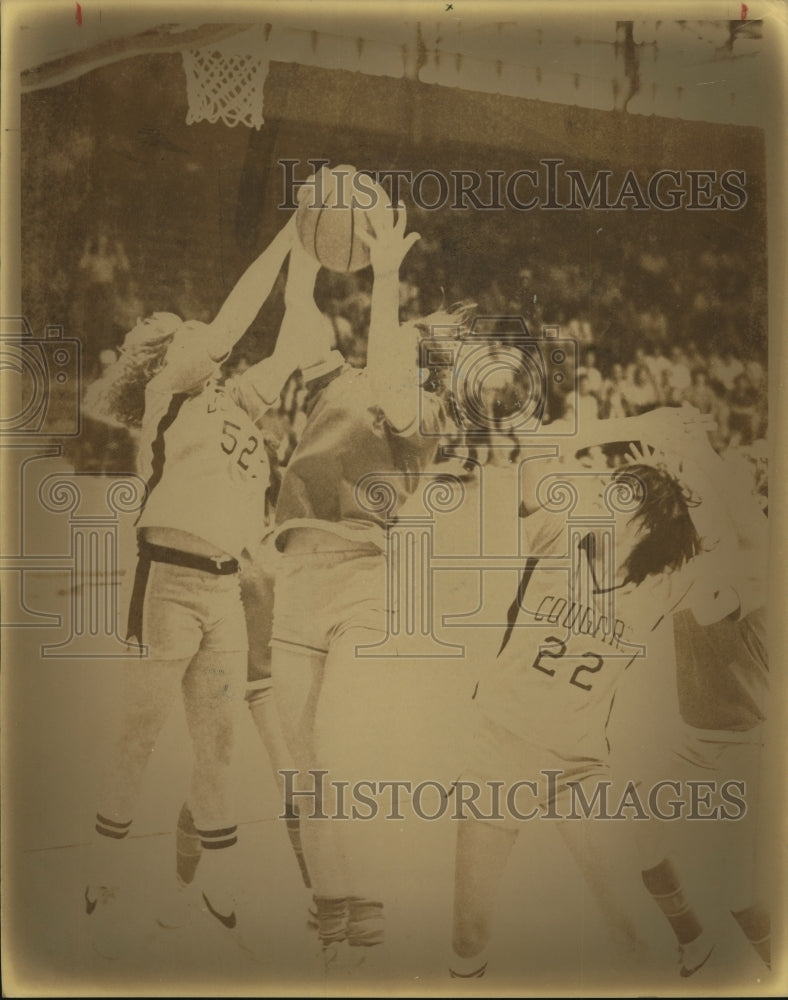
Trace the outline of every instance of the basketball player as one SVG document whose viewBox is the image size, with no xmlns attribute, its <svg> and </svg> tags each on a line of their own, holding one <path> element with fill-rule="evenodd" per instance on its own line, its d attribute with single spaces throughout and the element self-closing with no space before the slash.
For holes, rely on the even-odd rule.
<svg viewBox="0 0 788 1000">
<path fill-rule="evenodd" d="M 731 584 L 717 595 L 714 608 L 685 608 L 672 616 L 678 707 L 683 724 L 676 740 L 667 743 L 672 759 L 664 759 L 665 729 L 657 734 L 649 758 L 655 768 L 654 781 L 669 773 L 721 784 L 728 780 L 745 782 L 747 810 L 736 822 L 716 823 L 713 831 L 721 841 L 720 856 L 734 861 L 720 879 L 731 914 L 745 937 L 768 968 L 771 964 L 770 919 L 762 873 L 758 869 L 758 823 L 765 824 L 760 793 L 769 683 L 766 637 L 765 574 L 768 540 L 766 518 L 745 480 L 730 481 L 721 458 L 714 456 L 708 462 L 720 502 L 724 503 L 734 530 L 732 550 L 725 559 Z M 637 840 L 645 862 L 642 876 L 645 887 L 667 919 L 679 947 L 681 976 L 688 977 L 704 965 L 713 952 L 715 941 L 691 903 L 676 860 L 668 849 L 679 830 L 672 824 L 653 821 L 636 825 Z M 654 463 L 660 454 L 642 450 L 632 452 L 638 461 Z"/>
<path fill-rule="evenodd" d="M 239 561 L 259 541 L 270 468 L 259 423 L 275 403 L 287 377 L 310 358 L 309 332 L 295 323 L 284 324 L 271 357 L 222 383 L 219 367 L 258 313 L 293 245 L 295 229 L 292 219 L 243 275 L 211 324 L 184 322 L 170 314 L 155 314 L 128 333 L 118 362 L 91 390 L 85 406 L 91 413 L 139 425 L 138 466 L 147 483 L 147 499 L 137 522 L 139 555 L 128 619 L 128 638 L 148 653 L 120 668 L 119 719 L 110 751 L 96 819 L 92 871 L 83 897 L 89 917 L 110 930 L 97 945 L 113 958 L 123 942 L 112 939 L 112 911 L 117 915 L 118 890 L 122 888 L 123 842 L 128 836 L 143 773 L 179 689 L 183 696 L 194 757 L 188 805 L 204 852 L 201 874 L 202 899 L 207 913 L 228 929 L 237 926 L 236 903 L 229 873 L 237 832 L 230 792 L 235 726 L 246 680 L 247 633 L 239 590 Z"/>
<path fill-rule="evenodd" d="M 501 607 L 510 606 L 497 653 L 477 685 L 478 729 L 471 744 L 472 759 L 463 777 L 484 789 L 494 780 L 510 788 L 523 778 L 534 779 L 531 798 L 516 810 L 557 819 L 577 810 L 576 788 L 585 789 L 584 801 L 592 802 L 601 784 L 610 780 L 606 727 L 616 686 L 627 666 L 646 652 L 664 621 L 696 591 L 707 592 L 695 556 L 715 541 L 720 513 L 689 505 L 685 488 L 669 471 L 639 462 L 601 478 L 581 474 L 572 481 L 596 516 L 612 513 L 602 499 L 608 486 L 635 488 L 639 501 L 634 513 L 616 514 L 613 539 L 601 528 L 574 529 L 564 516 L 540 509 L 525 519 L 529 556 L 516 586 Z M 484 819 L 471 814 L 457 825 L 452 976 L 460 979 L 484 976 L 498 888 L 522 820 L 509 809 L 500 819 Z M 578 862 L 602 910 L 633 946 L 637 942 L 612 896 L 604 838 L 596 838 L 601 825 L 571 819 L 556 826 Z M 575 442 L 576 450 L 611 440 L 632 439 L 659 434 L 660 423 L 673 428 L 686 418 L 675 411 L 661 411 L 619 422 L 609 433 L 602 422 L 588 432 L 588 440 Z M 696 470 L 695 491 L 710 498 L 708 481 Z M 552 471 L 572 468 L 567 464 L 556 464 Z M 495 598 L 486 590 L 485 601 Z"/>
<path fill-rule="evenodd" d="M 357 656 L 356 648 L 380 643 L 388 633 L 386 570 L 386 513 L 391 518 L 435 455 L 437 437 L 421 435 L 422 427 L 439 434 L 445 418 L 439 392 L 424 391 L 419 405 L 418 341 L 422 331 L 414 324 L 398 324 L 399 264 L 419 235 L 405 234 L 406 216 L 401 206 L 396 214 L 382 205 L 369 214 L 375 233 L 363 236 L 369 246 L 374 277 L 366 368 L 342 366 L 313 386 L 306 426 L 285 471 L 276 512 L 276 542 L 282 554 L 276 577 L 272 654 L 274 688 L 285 732 L 298 772 L 298 795 L 315 788 L 310 770 L 328 771 L 321 807 L 324 816 L 337 815 L 332 778 L 352 779 L 374 752 L 376 733 L 368 713 L 379 696 L 378 661 Z M 316 818 L 321 810 L 301 797 L 302 839 L 314 891 L 321 957 L 328 964 L 364 954 L 347 950 L 383 942 L 383 908 L 376 885 L 362 885 L 352 862 L 356 823 Z M 361 503 L 356 490 L 370 472 L 390 487 L 391 510 L 374 513 Z M 315 309 L 314 325 L 323 322 Z M 443 322 L 458 322 L 444 313 Z M 430 318 L 422 322 L 429 333 Z"/>
<path fill-rule="evenodd" d="M 311 890 L 311 883 L 301 843 L 299 818 L 293 802 L 288 798 L 282 774 L 295 767 L 283 733 L 273 691 L 270 664 L 271 619 L 273 612 L 273 568 L 271 556 L 276 557 L 265 537 L 272 530 L 281 477 L 276 457 L 272 454 L 269 484 L 259 526 L 261 541 L 251 549 L 241 563 L 240 590 L 245 612 L 249 647 L 247 669 L 246 702 L 256 729 L 266 751 L 283 805 L 286 829 L 304 886 Z M 307 386 L 344 363 L 342 356 L 333 349 L 333 342 L 325 323 L 313 324 L 314 284 L 320 265 L 295 239 L 290 250 L 287 284 L 284 291 L 285 310 L 279 337 L 307 335 L 298 331 L 308 331 L 314 357 L 311 364 L 301 363 L 298 374 Z M 191 886 L 204 852 L 189 806 L 185 802 L 179 815 L 176 830 L 176 875 L 179 888 Z M 188 895 L 179 892 L 166 908 L 160 908 L 159 923 L 166 927 L 180 927 L 189 920 Z"/>
</svg>

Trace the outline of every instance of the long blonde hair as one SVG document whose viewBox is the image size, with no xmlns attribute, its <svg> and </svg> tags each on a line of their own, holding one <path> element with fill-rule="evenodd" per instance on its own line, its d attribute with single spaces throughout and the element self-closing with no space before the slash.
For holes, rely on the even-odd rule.
<svg viewBox="0 0 788 1000">
<path fill-rule="evenodd" d="M 83 411 L 88 417 L 111 425 L 137 428 L 141 426 L 145 401 L 145 386 L 163 366 L 166 354 L 173 337 L 182 324 L 180 317 L 171 313 L 155 313 L 150 317 L 141 321 L 127 334 L 116 361 L 95 381 L 88 387 L 83 402 Z"/>
</svg>

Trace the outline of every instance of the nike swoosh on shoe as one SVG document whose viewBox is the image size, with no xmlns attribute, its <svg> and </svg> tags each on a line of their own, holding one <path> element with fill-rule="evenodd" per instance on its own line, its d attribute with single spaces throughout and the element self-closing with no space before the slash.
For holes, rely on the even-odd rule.
<svg viewBox="0 0 788 1000">
<path fill-rule="evenodd" d="M 688 978 L 701 969 L 706 963 L 714 950 L 715 946 L 716 945 L 712 944 L 705 956 L 699 963 L 690 968 L 684 965 L 680 969 L 680 976 L 683 978 Z"/>
<path fill-rule="evenodd" d="M 236 914 L 234 910 L 228 915 L 223 915 L 213 908 L 205 893 L 202 893 L 202 897 L 209 912 L 217 919 L 228 929 L 234 929 L 236 925 Z"/>
</svg>

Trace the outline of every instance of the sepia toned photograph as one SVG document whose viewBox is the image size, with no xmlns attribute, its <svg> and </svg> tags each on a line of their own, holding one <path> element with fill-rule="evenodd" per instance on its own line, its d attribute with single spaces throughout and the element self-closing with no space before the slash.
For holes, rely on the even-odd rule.
<svg viewBox="0 0 788 1000">
<path fill-rule="evenodd" d="M 4 997 L 267 996 L 784 996 L 788 990 L 788 809 L 786 801 L 785 561 L 786 87 L 788 20 L 784 3 L 377 0 L 175 2 L 5 0 L 2 4 L 2 232 L 0 282 L 2 992 Z"/>
</svg>

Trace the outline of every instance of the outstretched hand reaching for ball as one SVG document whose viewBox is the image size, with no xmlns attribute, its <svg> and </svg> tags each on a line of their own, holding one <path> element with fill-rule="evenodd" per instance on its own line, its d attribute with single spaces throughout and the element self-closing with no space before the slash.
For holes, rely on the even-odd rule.
<svg viewBox="0 0 788 1000">
<path fill-rule="evenodd" d="M 407 214 L 404 205 L 400 202 L 395 209 L 380 201 L 366 213 L 366 219 L 369 227 L 368 231 L 358 228 L 357 237 L 369 248 L 371 264 L 376 276 L 390 274 L 399 271 L 400 264 L 409 250 L 420 238 L 420 234 L 413 232 L 406 235 Z"/>
<path fill-rule="evenodd" d="M 414 326 L 399 327 L 399 267 L 410 247 L 420 238 L 418 233 L 405 234 L 407 218 L 404 206 L 398 205 L 396 213 L 381 200 L 367 215 L 370 231 L 361 237 L 369 249 L 374 278 L 372 292 L 366 368 L 378 403 L 392 428 L 399 432 L 414 426 L 418 411 L 418 353 L 416 341 L 417 333 Z"/>
</svg>

